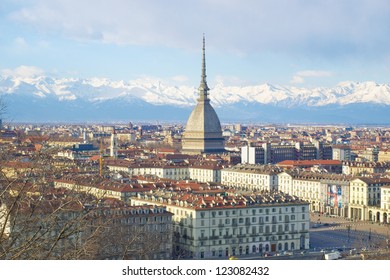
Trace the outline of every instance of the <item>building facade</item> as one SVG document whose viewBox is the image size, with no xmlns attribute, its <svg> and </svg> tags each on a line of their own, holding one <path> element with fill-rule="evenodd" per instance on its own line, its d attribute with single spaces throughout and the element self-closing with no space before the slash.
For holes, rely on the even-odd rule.
<svg viewBox="0 0 390 280">
<path fill-rule="evenodd" d="M 245 189 L 252 190 L 265 190 L 272 191 L 278 189 L 278 174 L 282 171 L 275 167 L 266 165 L 250 164 L 240 164 L 229 168 L 225 168 L 221 170 L 221 182 L 223 185 Z"/>
<path fill-rule="evenodd" d="M 133 205 L 149 204 L 166 206 L 168 211 L 174 213 L 174 254 L 177 258 L 194 259 L 225 259 L 231 256 L 240 256 L 270 252 L 305 249 L 309 249 L 309 212 L 308 203 L 291 196 L 275 192 L 249 195 L 223 194 L 211 196 L 162 192 L 150 194 L 141 194 L 132 200 Z"/>
</svg>

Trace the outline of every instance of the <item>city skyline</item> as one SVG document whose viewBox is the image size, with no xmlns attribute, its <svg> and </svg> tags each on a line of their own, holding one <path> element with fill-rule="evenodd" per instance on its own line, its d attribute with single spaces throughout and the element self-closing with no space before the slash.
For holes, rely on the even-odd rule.
<svg viewBox="0 0 390 280">
<path fill-rule="evenodd" d="M 343 81 L 373 81 L 387 84 L 390 70 L 389 29 L 387 22 L 390 11 L 387 1 L 329 1 L 308 4 L 304 1 L 257 1 L 251 2 L 231 1 L 227 4 L 219 1 L 201 1 L 194 3 L 183 3 L 179 1 L 159 2 L 114 1 L 97 3 L 90 1 L 77 2 L 71 1 L 16 1 L 6 0 L 0 6 L 0 26 L 2 30 L 0 74 L 5 75 L 28 76 L 45 75 L 61 77 L 89 78 L 96 77 L 117 80 L 157 79 L 172 85 L 196 86 L 200 80 L 199 73 L 200 38 L 205 32 L 208 43 L 208 77 L 211 85 L 222 83 L 228 86 L 243 86 L 267 83 L 291 86 L 307 87 L 334 86 Z"/>
</svg>

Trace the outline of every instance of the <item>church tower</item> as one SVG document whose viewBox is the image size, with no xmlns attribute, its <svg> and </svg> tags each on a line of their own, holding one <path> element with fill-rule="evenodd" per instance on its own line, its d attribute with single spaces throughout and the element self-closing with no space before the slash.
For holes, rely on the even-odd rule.
<svg viewBox="0 0 390 280">
<path fill-rule="evenodd" d="M 115 127 L 111 128 L 113 129 L 111 136 L 110 154 L 110 157 L 117 158 L 118 151 L 117 144 L 117 136 L 116 132 Z"/>
<path fill-rule="evenodd" d="M 196 106 L 190 115 L 186 125 L 182 141 L 182 153 L 191 154 L 216 153 L 220 153 L 224 152 L 224 139 L 222 136 L 222 131 L 219 119 L 213 107 L 211 106 L 208 92 L 209 90 L 206 80 L 206 71 L 205 48 L 205 38 L 203 35 L 203 48 L 201 81 L 198 89 L 199 93 Z"/>
</svg>

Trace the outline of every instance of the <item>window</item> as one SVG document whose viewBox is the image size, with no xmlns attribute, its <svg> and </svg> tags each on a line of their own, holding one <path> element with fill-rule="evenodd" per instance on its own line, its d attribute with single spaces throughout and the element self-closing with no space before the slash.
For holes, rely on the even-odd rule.
<svg viewBox="0 0 390 280">
<path fill-rule="evenodd" d="M 259 233 L 263 233 L 263 226 L 259 226 Z"/>
<path fill-rule="evenodd" d="M 291 215 L 291 220 L 295 220 L 295 215 Z"/>
</svg>

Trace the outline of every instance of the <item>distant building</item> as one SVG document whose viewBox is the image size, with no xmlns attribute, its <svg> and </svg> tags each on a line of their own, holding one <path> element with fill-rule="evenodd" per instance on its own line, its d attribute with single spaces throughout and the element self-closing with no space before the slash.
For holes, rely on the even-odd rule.
<svg viewBox="0 0 390 280">
<path fill-rule="evenodd" d="M 241 147 L 241 163 L 258 164 L 269 164 L 267 163 L 275 164 L 282 161 L 289 160 L 306 160 L 327 159 L 331 159 L 331 150 L 330 146 L 318 143 L 312 144 L 306 144 L 298 142 L 293 145 L 276 145 L 269 143 L 264 143 L 260 146 L 253 146 L 249 145 Z"/>
<path fill-rule="evenodd" d="M 385 173 L 390 171 L 390 162 L 369 162 L 345 161 L 343 164 L 342 170 L 343 174 L 358 176 L 362 176 L 368 174 L 372 174 Z"/>
<path fill-rule="evenodd" d="M 332 173 L 342 173 L 342 161 L 338 160 L 286 160 L 276 164 L 276 165 L 287 169 L 296 168 L 307 169 L 311 168 L 316 167 L 320 168 Z"/>
<path fill-rule="evenodd" d="M 115 158 L 119 157 L 118 156 L 118 141 L 116 131 L 114 126 L 112 129 L 111 139 L 110 148 L 110 157 Z"/>
<path fill-rule="evenodd" d="M 333 146 L 332 147 L 332 159 L 337 160 L 346 161 L 350 161 L 351 159 L 351 148 L 347 145 L 335 145 Z"/>
<path fill-rule="evenodd" d="M 221 169 L 221 184 L 228 186 L 235 187 L 252 190 L 265 190 L 270 191 L 277 190 L 278 186 L 278 174 L 281 170 L 272 166 L 264 165 L 240 164 L 229 168 Z"/>
</svg>

